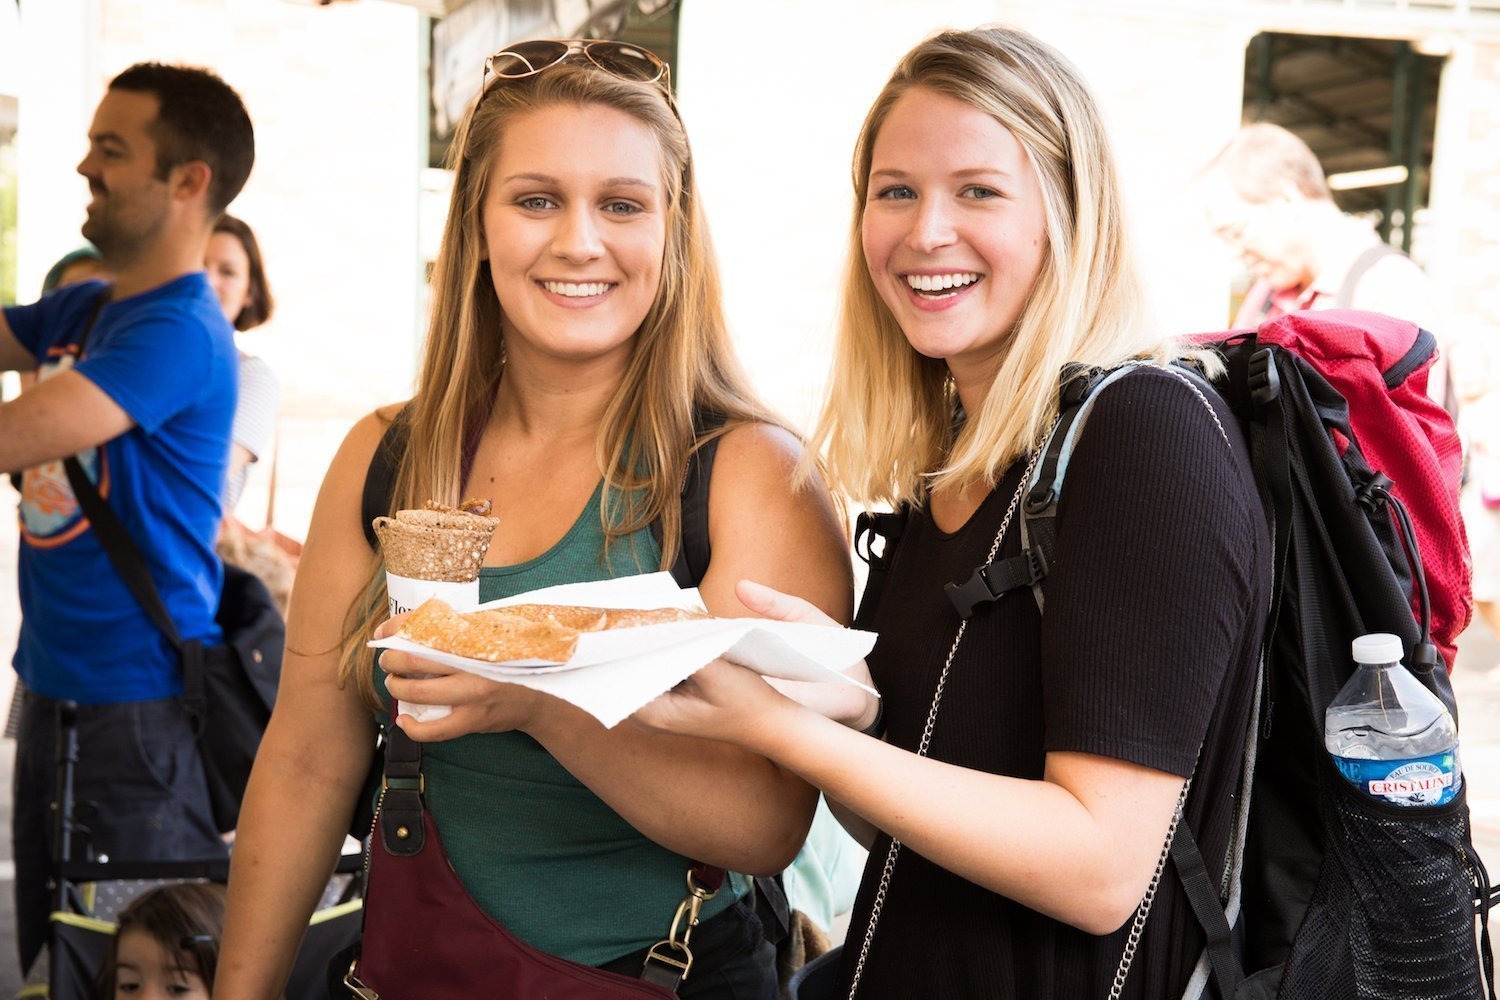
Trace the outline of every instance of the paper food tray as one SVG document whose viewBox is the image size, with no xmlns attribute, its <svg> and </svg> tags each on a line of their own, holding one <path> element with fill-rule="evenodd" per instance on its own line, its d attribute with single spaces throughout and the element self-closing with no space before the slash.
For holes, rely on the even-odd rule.
<svg viewBox="0 0 1500 1000">
<path fill-rule="evenodd" d="M 611 727 L 719 656 L 771 677 L 805 681 L 837 681 L 863 687 L 841 673 L 867 655 L 875 641 L 874 633 L 828 626 L 745 618 L 691 620 L 580 634 L 573 656 L 565 663 L 532 660 L 503 663 L 476 660 L 432 650 L 396 636 L 374 641 L 371 646 L 405 651 L 501 683 L 516 683 L 562 698 L 592 714 L 605 725 Z M 524 603 L 548 603 L 607 608 L 702 607 L 696 591 L 679 589 L 668 572 L 548 588 L 481 605 L 485 609 Z"/>
</svg>

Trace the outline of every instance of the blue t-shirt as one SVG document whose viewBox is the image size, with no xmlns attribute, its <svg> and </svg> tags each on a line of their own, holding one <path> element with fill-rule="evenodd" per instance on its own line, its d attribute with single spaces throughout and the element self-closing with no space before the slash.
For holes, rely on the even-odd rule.
<svg viewBox="0 0 1500 1000">
<path fill-rule="evenodd" d="M 222 637 L 214 619 L 223 571 L 214 549 L 237 390 L 237 358 L 232 331 L 201 271 L 103 307 L 79 361 L 76 343 L 105 284 L 97 281 L 64 288 L 29 306 L 7 308 L 4 316 L 21 344 L 35 356 L 40 380 L 73 368 L 100 388 L 135 421 L 133 429 L 100 447 L 80 453 L 78 459 L 147 560 L 154 583 L 181 637 L 215 643 Z M 14 665 L 25 686 L 46 697 L 96 704 L 165 698 L 180 693 L 181 680 L 175 653 L 118 576 L 78 504 L 59 459 L 23 472 L 18 583 L 23 618 Z"/>
</svg>

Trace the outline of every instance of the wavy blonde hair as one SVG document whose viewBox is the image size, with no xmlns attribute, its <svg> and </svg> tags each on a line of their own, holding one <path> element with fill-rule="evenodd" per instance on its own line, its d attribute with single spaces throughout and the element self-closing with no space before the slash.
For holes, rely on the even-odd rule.
<svg viewBox="0 0 1500 1000">
<path fill-rule="evenodd" d="M 607 540 L 627 535 L 658 521 L 662 528 L 662 569 L 670 568 L 681 543 L 679 492 L 691 451 L 714 434 L 699 439 L 694 426 L 695 412 L 724 417 L 724 429 L 748 421 L 782 424 L 753 394 L 732 347 L 722 309 L 719 271 L 694 181 L 688 136 L 662 87 L 621 79 L 592 67 L 585 59 L 570 59 L 526 79 L 496 81 L 476 97 L 459 125 L 449 155 L 454 181 L 448 216 L 432 278 L 432 314 L 416 394 L 405 409 L 411 437 L 395 481 L 392 510 L 418 507 L 428 498 L 455 505 L 461 498 L 465 439 L 474 437 L 488 415 L 505 363 L 500 302 L 482 254 L 481 215 L 493 163 L 508 122 L 520 114 L 561 105 L 600 106 L 621 111 L 647 126 L 659 142 L 667 209 L 666 237 L 660 285 L 639 330 L 623 379 L 603 414 L 596 440 L 597 461 L 604 474 L 603 522 Z M 386 612 L 383 562 L 372 558 L 365 592 L 351 610 L 340 662 L 340 683 L 356 676 L 365 699 L 377 706 L 366 641 Z"/>
<path fill-rule="evenodd" d="M 1128 252 L 1121 193 L 1100 114 L 1080 75 L 1059 53 L 1024 32 L 1002 26 L 946 32 L 925 40 L 903 58 L 870 109 L 857 140 L 853 160 L 854 209 L 829 394 L 813 438 L 824 452 L 828 474 L 854 501 L 864 504 L 922 502 L 929 490 L 992 486 L 1017 457 L 1039 445 L 1056 413 L 1060 372 L 1069 361 L 1106 368 L 1134 358 L 1163 362 L 1194 353 L 1147 329 L 1138 277 Z M 957 396 L 945 363 L 914 351 L 876 289 L 863 256 L 862 229 L 874 144 L 895 102 L 916 87 L 948 95 L 992 116 L 1018 139 L 1039 178 L 1047 244 L 1041 271 L 1010 336 L 1010 343 L 981 408 L 956 422 Z"/>
</svg>

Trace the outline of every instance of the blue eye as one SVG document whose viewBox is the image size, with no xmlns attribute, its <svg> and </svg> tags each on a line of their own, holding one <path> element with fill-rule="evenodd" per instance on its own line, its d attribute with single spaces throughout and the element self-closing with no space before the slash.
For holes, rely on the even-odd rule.
<svg viewBox="0 0 1500 1000">
<path fill-rule="evenodd" d="M 905 185 L 892 185 L 879 191 L 876 195 L 876 199 L 887 200 L 912 200 L 916 199 L 916 193 L 909 187 Z"/>
<path fill-rule="evenodd" d="M 973 185 L 964 189 L 962 196 L 977 200 L 988 200 L 994 198 L 1002 197 L 999 192 L 992 189 L 978 185 Z"/>
<path fill-rule="evenodd" d="M 622 216 L 630 216 L 638 213 L 643 210 L 638 206 L 632 203 L 625 201 L 612 201 L 607 203 L 603 206 L 603 210 L 607 214 Z"/>
<path fill-rule="evenodd" d="M 516 202 L 518 206 L 529 211 L 543 211 L 549 208 L 555 207 L 555 203 L 551 199 L 541 196 L 533 196 L 520 199 Z"/>
</svg>

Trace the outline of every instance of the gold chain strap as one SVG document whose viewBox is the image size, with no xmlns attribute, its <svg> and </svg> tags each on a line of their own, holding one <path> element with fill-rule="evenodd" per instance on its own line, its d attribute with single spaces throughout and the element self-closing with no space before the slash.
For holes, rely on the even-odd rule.
<svg viewBox="0 0 1500 1000">
<path fill-rule="evenodd" d="M 901 841 L 892 838 L 887 854 L 856 964 L 851 979 L 848 1000 L 854 1000 L 862 977 L 878 921 L 882 911 L 892 877 L 895 863 L 901 848 Z M 927 757 L 938 711 L 953 662 L 969 621 L 966 617 L 960 622 L 937 683 L 917 753 L 919 757 Z M 1033 452 L 1021 477 L 1020 482 L 1010 501 L 985 561 L 989 563 L 994 561 L 1002 541 L 1021 499 L 1025 492 L 1042 453 L 1040 447 Z M 1051 438 L 1050 429 L 1043 442 Z"/>
</svg>

